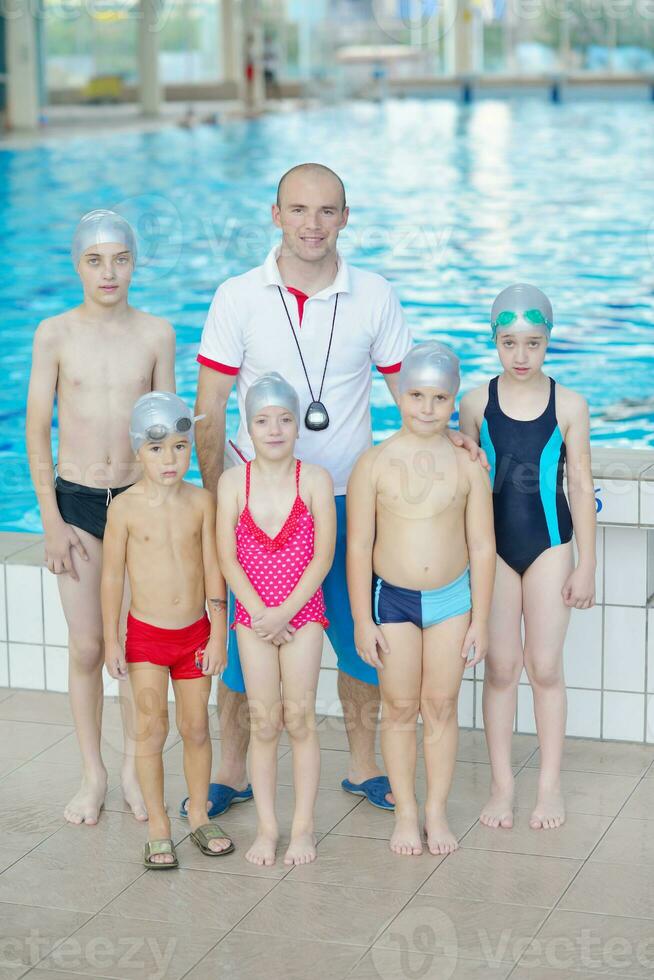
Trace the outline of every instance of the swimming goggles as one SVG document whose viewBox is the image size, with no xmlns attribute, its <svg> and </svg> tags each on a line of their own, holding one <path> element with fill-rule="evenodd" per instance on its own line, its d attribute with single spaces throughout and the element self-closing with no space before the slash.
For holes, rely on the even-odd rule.
<svg viewBox="0 0 654 980">
<path fill-rule="evenodd" d="M 156 442 L 161 441 L 166 438 L 169 434 L 174 433 L 186 434 L 191 430 L 194 420 L 188 417 L 180 417 L 170 426 L 160 423 L 156 423 L 149 426 L 143 431 L 147 442 Z"/>
<path fill-rule="evenodd" d="M 552 322 L 546 318 L 540 309 L 535 308 L 519 312 L 509 311 L 502 311 L 491 324 L 493 337 L 495 337 L 498 327 L 506 327 L 511 325 L 521 316 L 529 323 L 540 326 L 545 326 L 549 333 L 552 329 Z"/>
</svg>

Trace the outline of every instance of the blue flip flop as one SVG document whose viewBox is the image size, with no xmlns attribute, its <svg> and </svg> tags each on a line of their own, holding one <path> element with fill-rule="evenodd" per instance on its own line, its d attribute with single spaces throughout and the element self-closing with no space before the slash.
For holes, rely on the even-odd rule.
<svg viewBox="0 0 654 980">
<path fill-rule="evenodd" d="M 354 795 L 364 797 L 374 806 L 386 810 L 395 810 L 395 805 L 386 801 L 386 794 L 391 792 L 390 782 L 387 776 L 379 776 L 368 779 L 359 784 L 354 784 L 348 779 L 344 779 L 341 784 L 343 790 Z"/>
<path fill-rule="evenodd" d="M 224 784 L 218 783 L 210 783 L 209 787 L 208 800 L 211 804 L 207 814 L 210 819 L 226 812 L 233 803 L 237 803 L 244 802 L 253 798 L 253 791 L 250 783 L 244 791 L 239 791 Z M 188 815 L 185 809 L 185 805 L 188 801 L 188 796 L 181 802 L 179 814 L 182 818 L 186 818 Z"/>
</svg>

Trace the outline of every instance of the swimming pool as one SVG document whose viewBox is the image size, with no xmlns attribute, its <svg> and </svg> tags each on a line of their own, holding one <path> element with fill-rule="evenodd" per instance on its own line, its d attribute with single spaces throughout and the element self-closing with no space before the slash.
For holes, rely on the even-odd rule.
<svg viewBox="0 0 654 980">
<path fill-rule="evenodd" d="M 462 393 L 495 372 L 498 361 L 488 338 L 487 317 L 492 298 L 503 285 L 518 279 L 536 282 L 552 296 L 557 322 L 546 366 L 560 382 L 577 388 L 590 399 L 594 442 L 644 447 L 654 445 L 653 351 L 654 275 L 654 107 L 648 103 L 600 102 L 552 105 L 537 99 L 480 102 L 468 107 L 449 101 L 404 100 L 380 104 L 354 103 L 196 129 L 55 140 L 30 150 L 0 151 L 0 185 L 4 266 L 0 282 L 3 382 L 0 391 L 0 530 L 41 530 L 25 458 L 24 417 L 33 330 L 39 321 L 79 302 L 81 292 L 68 255 L 72 230 L 81 213 L 97 207 L 115 207 L 139 227 L 143 259 L 132 282 L 132 304 L 171 319 L 178 333 L 178 391 L 192 401 L 197 377 L 195 358 L 205 315 L 217 283 L 260 262 L 276 238 L 269 212 L 278 176 L 291 165 L 312 158 L 328 164 L 344 177 L 353 214 L 340 242 L 347 259 L 384 274 L 395 284 L 417 339 L 435 334 L 453 346 L 462 358 Z M 373 430 L 378 439 L 397 424 L 382 378 L 377 375 L 373 387 Z M 234 405 L 230 405 L 229 430 L 235 430 Z"/>
</svg>

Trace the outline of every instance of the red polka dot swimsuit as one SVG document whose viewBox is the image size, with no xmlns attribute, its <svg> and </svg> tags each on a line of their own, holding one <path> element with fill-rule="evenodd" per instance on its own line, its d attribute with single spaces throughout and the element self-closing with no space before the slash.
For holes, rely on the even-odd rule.
<svg viewBox="0 0 654 980">
<path fill-rule="evenodd" d="M 296 460 L 296 496 L 290 512 L 283 526 L 274 538 L 270 538 L 255 522 L 249 510 L 250 472 L 250 462 L 246 462 L 246 502 L 236 525 L 237 558 L 254 588 L 267 607 L 275 607 L 281 605 L 293 591 L 314 554 L 314 523 L 312 515 L 300 496 L 299 485 L 301 462 Z M 299 628 L 309 622 L 320 622 L 325 629 L 329 624 L 325 614 L 325 606 L 322 587 L 309 600 L 290 621 L 292 627 Z M 239 623 L 251 628 L 251 617 L 240 602 L 236 599 L 236 612 L 232 629 Z"/>
</svg>

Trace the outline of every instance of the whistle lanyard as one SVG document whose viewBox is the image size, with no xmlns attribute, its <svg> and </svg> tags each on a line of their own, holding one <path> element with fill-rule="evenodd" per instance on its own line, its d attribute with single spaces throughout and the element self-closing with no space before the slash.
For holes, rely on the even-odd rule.
<svg viewBox="0 0 654 980">
<path fill-rule="evenodd" d="M 313 403 L 317 402 L 320 403 L 331 349 L 338 304 L 339 294 L 336 292 L 333 312 L 329 342 L 328 348 L 323 371 L 318 398 L 315 398 L 296 332 L 286 303 L 280 285 L 277 286 L 280 298 L 284 307 L 298 351 L 311 397 Z"/>
</svg>

